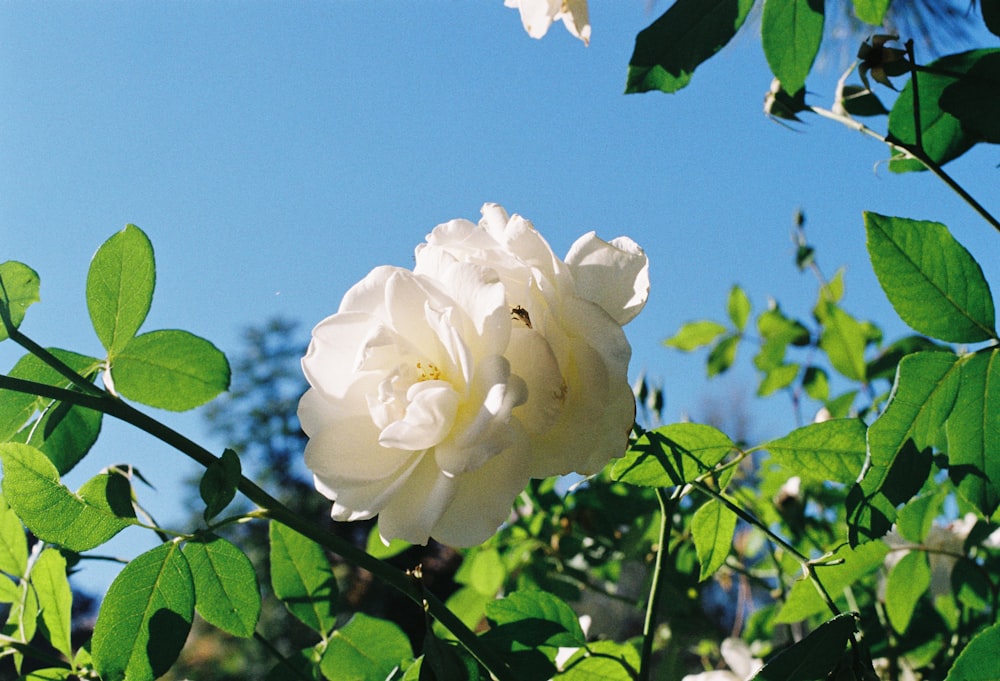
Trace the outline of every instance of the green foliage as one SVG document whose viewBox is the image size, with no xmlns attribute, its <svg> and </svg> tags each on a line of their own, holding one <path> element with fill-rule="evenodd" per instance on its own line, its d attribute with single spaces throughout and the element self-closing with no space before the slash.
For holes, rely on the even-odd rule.
<svg viewBox="0 0 1000 681">
<path fill-rule="evenodd" d="M 27 307 L 40 300 L 39 292 L 40 280 L 38 274 L 28 266 L 15 261 L 8 261 L 0 264 L 0 317 L 3 321 L 0 325 L 0 341 L 9 337 L 8 324 L 15 329 L 19 327 L 24 318 Z"/>
<path fill-rule="evenodd" d="M 854 482 L 865 461 L 867 428 L 861 420 L 851 418 L 829 420 L 802 427 L 785 436 L 761 445 L 780 463 L 789 470 L 803 477 L 816 480 L 850 484 Z"/>
<path fill-rule="evenodd" d="M 0 457 L 3 467 L 3 493 L 11 507 L 37 538 L 78 552 L 88 550 L 100 545 L 134 522 L 134 516 L 129 497 L 123 496 L 117 481 L 121 476 L 100 475 L 85 484 L 77 495 L 60 483 L 56 469 L 43 453 L 31 446 L 13 443 L 0 444 Z"/>
<path fill-rule="evenodd" d="M 384 681 L 393 670 L 412 657 L 409 641 L 400 629 L 390 622 L 356 613 L 347 624 L 332 633 L 320 663 L 323 674 L 330 681 Z"/>
<path fill-rule="evenodd" d="M 806 78 L 818 53 L 823 36 L 824 18 L 824 0 L 766 0 L 764 4 L 761 29 L 763 50 L 769 66 L 785 92 L 795 93 L 804 88 Z"/>
<path fill-rule="evenodd" d="M 1000 623 L 994 625 L 978 633 L 955 661 L 954 665 L 949 672 L 946 681 L 987 681 L 996 678 L 996 653 L 1000 644 Z"/>
<path fill-rule="evenodd" d="M 761 669 L 753 678 L 762 681 L 823 681 L 834 671 L 840 662 L 845 647 L 855 630 L 855 620 L 853 615 L 849 613 L 837 616 L 821 625 L 800 641 L 777 656 Z"/>
<path fill-rule="evenodd" d="M 104 598 L 94 629 L 92 648 L 95 668 L 105 681 L 149 681 L 163 675 L 175 661 L 188 636 L 195 608 L 195 585 L 188 563 L 178 543 L 170 541 L 142 554 L 127 564 L 112 584 Z"/>
<path fill-rule="evenodd" d="M 921 552 L 910 552 L 903 556 L 895 565 L 890 572 L 886 588 L 886 613 L 890 623 L 897 632 L 905 632 L 909 626 L 919 600 L 931 584 L 931 572 L 926 554 Z"/>
<path fill-rule="evenodd" d="M 205 535 L 185 544 L 182 550 L 191 570 L 196 594 L 196 610 L 208 623 L 235 636 L 248 637 L 253 635 L 261 611 L 261 599 L 255 570 L 251 562 L 242 551 L 226 540 L 214 535 Z"/>
<path fill-rule="evenodd" d="M 218 460 L 208 466 L 199 484 L 199 490 L 202 500 L 207 504 L 203 516 L 208 522 L 228 506 L 235 496 L 242 472 L 239 457 L 236 452 L 230 449 L 226 449 Z"/>
<path fill-rule="evenodd" d="M 691 529 L 700 566 L 699 580 L 704 580 L 717 572 L 724 564 L 730 551 L 737 523 L 737 516 L 719 500 L 712 500 L 699 507 L 692 517 Z"/>
<path fill-rule="evenodd" d="M 724 433 L 710 426 L 700 424 L 680 423 L 662 427 L 646 433 L 639 437 L 623 458 L 616 460 L 611 469 L 612 479 L 648 487 L 667 487 L 684 484 L 710 471 L 732 451 L 735 445 Z"/>
<path fill-rule="evenodd" d="M 316 632 L 325 637 L 332 631 L 336 623 L 336 607 L 338 596 L 337 582 L 333 575 L 328 559 L 320 546 L 297 532 L 273 520 L 270 524 L 270 550 L 271 582 L 275 595 L 282 600 L 293 615 Z"/>
<path fill-rule="evenodd" d="M 68 659 L 72 659 L 71 626 L 72 594 L 67 579 L 65 558 L 54 548 L 46 548 L 40 554 L 31 569 L 31 580 L 37 595 L 41 618 L 47 634 L 46 638 L 53 647 Z"/>
</svg>

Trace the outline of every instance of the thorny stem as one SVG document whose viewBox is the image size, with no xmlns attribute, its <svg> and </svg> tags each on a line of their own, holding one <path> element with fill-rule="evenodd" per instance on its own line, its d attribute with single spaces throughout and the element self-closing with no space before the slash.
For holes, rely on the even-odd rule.
<svg viewBox="0 0 1000 681">
<path fill-rule="evenodd" d="M 300 517 L 248 478 L 241 476 L 237 487 L 239 491 L 263 510 L 262 515 L 287 526 L 371 573 L 412 600 L 419 606 L 427 608 L 431 615 L 450 631 L 466 649 L 499 681 L 516 681 L 507 667 L 494 653 L 483 645 L 472 631 L 435 596 L 416 587 L 404 573 L 377 559 L 345 540 Z M 96 410 L 123 421 L 159 439 L 205 467 L 219 461 L 216 456 L 190 439 L 124 402 L 99 389 L 69 368 L 73 384 L 82 387 L 90 385 L 87 394 L 0 374 L 0 388 L 59 400 Z M 64 367 L 60 361 L 42 348 L 39 357 L 48 363 L 50 358 Z M 0 312 L 7 322 L 9 316 Z M 0 311 L 6 310 L 0 303 Z"/>
<path fill-rule="evenodd" d="M 644 624 L 640 666 L 637 681 L 648 681 L 651 677 L 651 662 L 653 641 L 655 636 L 656 624 L 656 615 L 662 590 L 661 588 L 662 568 L 668 551 L 669 533 L 672 522 L 673 513 L 678 502 L 679 495 L 675 494 L 668 498 L 665 491 L 661 488 L 655 489 L 661 515 L 658 542 Z"/>
</svg>

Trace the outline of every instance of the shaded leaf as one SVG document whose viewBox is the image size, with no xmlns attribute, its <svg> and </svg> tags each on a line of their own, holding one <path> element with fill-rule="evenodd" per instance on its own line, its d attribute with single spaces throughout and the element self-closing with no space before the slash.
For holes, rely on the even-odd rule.
<svg viewBox="0 0 1000 681">
<path fill-rule="evenodd" d="M 387 546 L 382 540 L 377 525 L 374 525 L 369 533 L 366 548 L 366 552 L 378 559 L 385 559 L 400 554 L 413 545 L 401 539 L 393 538 Z"/>
<path fill-rule="evenodd" d="M 942 109 L 939 102 L 944 90 L 966 72 L 983 56 L 993 50 L 975 50 L 941 57 L 927 66 L 931 69 L 936 69 L 945 73 L 918 72 L 919 98 L 919 113 L 924 153 L 940 166 L 963 154 L 979 140 L 979 136 L 963 127 L 961 121 Z M 897 99 L 889 115 L 889 137 L 914 146 L 916 141 L 912 85 L 912 81 L 907 83 Z M 904 172 L 927 169 L 919 160 L 895 156 L 889 163 L 890 171 Z"/>
<path fill-rule="evenodd" d="M 167 672 L 181 651 L 189 632 L 194 613 L 195 591 L 192 576 L 186 560 L 177 543 L 168 542 L 142 554 L 127 564 L 111 585 L 103 601 L 94 628 L 92 647 L 94 665 L 104 681 L 151 681 Z"/>
<path fill-rule="evenodd" d="M 639 486 L 666 487 L 684 484 L 708 471 L 725 458 L 735 446 L 731 439 L 719 430 L 705 424 L 679 423 L 666 426 L 644 433 L 629 450 L 624 457 L 615 461 L 611 471 L 611 478 Z"/>
<path fill-rule="evenodd" d="M 116 390 L 124 396 L 147 405 L 173 411 L 184 411 L 204 404 L 229 387 L 230 369 L 226 356 L 207 340 L 184 331 L 174 330 L 160 330 L 136 336 L 123 348 L 112 364 L 111 372 Z"/>
<path fill-rule="evenodd" d="M 845 85 L 839 93 L 839 102 L 844 111 L 853 116 L 867 117 L 885 115 L 889 112 L 875 94 L 870 90 L 861 86 L 853 85 Z"/>
<path fill-rule="evenodd" d="M 767 0 L 764 4 L 761 29 L 762 47 L 772 72 L 781 84 L 782 89 L 791 94 L 802 89 L 819 49 L 823 34 L 824 16 L 824 0 Z"/>
<path fill-rule="evenodd" d="M 939 102 L 942 110 L 958 119 L 966 130 L 974 133 L 988 143 L 1000 143 L 1000 52 L 992 52 L 982 55 L 965 75 L 945 88 Z"/>
<path fill-rule="evenodd" d="M 1000 36 L 1000 0 L 980 0 L 979 4 L 986 27 L 995 35 Z"/>
<path fill-rule="evenodd" d="M 16 261 L 7 261 L 0 264 L 0 319 L 7 317 L 13 328 L 18 328 L 23 320 L 27 309 L 30 305 L 40 300 L 39 290 L 40 282 L 38 274 L 28 266 Z M 0 322 L 0 341 L 4 340 L 9 337 L 5 323 Z"/>
<path fill-rule="evenodd" d="M 782 652 L 770 661 L 752 678 L 761 681 L 824 681 L 837 666 L 847 644 L 855 630 L 855 622 L 853 613 L 846 613 L 837 616 L 821 625 L 804 638 Z"/>
<path fill-rule="evenodd" d="M 834 419 L 805 426 L 796 430 L 785 436 L 762 445 L 781 465 L 808 479 L 851 484 L 857 479 L 863 467 L 867 453 L 866 438 L 867 427 L 860 419 Z"/>
<path fill-rule="evenodd" d="M 738 517 L 718 500 L 712 499 L 698 508 L 691 521 L 691 530 L 700 566 L 699 580 L 703 581 L 712 575 L 724 564 L 732 545 Z"/>
<path fill-rule="evenodd" d="M 312 540 L 273 520 L 269 527 L 270 545 L 271 582 L 275 594 L 295 617 L 324 637 L 336 626 L 336 604 L 338 597 L 338 588 L 329 562 L 322 548 Z"/>
<path fill-rule="evenodd" d="M 408 638 L 394 623 L 368 616 L 357 612 L 345 626 L 333 632 L 320 664 L 324 676 L 330 681 L 384 681 L 394 669 L 413 656 Z"/>
<path fill-rule="evenodd" d="M 730 335 L 721 339 L 710 351 L 707 360 L 707 373 L 709 377 L 724 373 L 731 367 L 735 360 L 737 350 L 740 339 L 739 335 Z"/>
<path fill-rule="evenodd" d="M 890 572 L 886 588 L 885 605 L 890 624 L 899 633 L 905 632 L 908 628 L 917 604 L 930 585 L 931 581 L 931 571 L 926 554 L 922 551 L 910 551 L 899 560 Z"/>
<path fill-rule="evenodd" d="M 8 502 L 24 523 L 39 539 L 62 546 L 76 552 L 86 551 L 102 544 L 133 522 L 130 518 L 121 517 L 97 500 L 74 494 L 60 483 L 56 469 L 43 453 L 28 445 L 9 443 L 0 445 L 0 458 L 3 464 L 3 491 Z"/>
<path fill-rule="evenodd" d="M 829 565 L 816 566 L 817 576 L 833 600 L 840 598 L 845 588 L 853 585 L 861 578 L 879 568 L 882 564 L 889 550 L 888 546 L 881 542 L 870 542 L 853 549 L 844 545 L 833 554 L 830 562 L 843 561 Z M 807 580 L 795 581 L 774 621 L 781 623 L 797 622 L 825 611 L 829 608 L 811 581 Z"/>
<path fill-rule="evenodd" d="M 200 495 L 206 506 L 203 516 L 208 522 L 226 508 L 235 496 L 241 476 L 241 466 L 239 457 L 235 451 L 227 448 L 219 459 L 213 462 L 207 467 L 199 485 Z"/>
<path fill-rule="evenodd" d="M 193 575 L 196 598 L 196 610 L 208 623 L 235 636 L 248 637 L 253 635 L 261 611 L 261 598 L 255 570 L 249 559 L 241 550 L 226 540 L 214 535 L 209 535 L 187 543 L 182 549 Z"/>
<path fill-rule="evenodd" d="M 632 681 L 636 678 L 641 662 L 638 651 L 630 645 L 607 640 L 599 640 L 588 643 L 586 648 L 581 648 L 564 665 L 565 671 L 557 677 L 561 681 Z"/>
<path fill-rule="evenodd" d="M 916 331 L 942 340 L 954 342 L 975 342 L 996 338 L 993 299 L 981 268 L 969 252 L 954 239 L 943 224 L 889 217 L 867 212 L 865 216 L 868 248 L 874 270 L 884 291 L 900 317 Z"/>
<path fill-rule="evenodd" d="M 148 237 L 136 226 L 130 224 L 103 243 L 93 257 L 87 276 L 86 295 L 88 308 L 94 329 L 110 358 L 120 352 L 136 334 L 147 316 L 151 304 L 155 282 L 155 269 L 153 249 Z"/>
<path fill-rule="evenodd" d="M 634 50 L 629 63 L 626 94 L 658 90 L 669 93 L 677 91 L 687 85 L 694 70 L 729 42 L 744 22 L 753 4 L 753 0 L 677 0 L 663 15 L 637 35 Z"/>
<path fill-rule="evenodd" d="M 946 424 L 948 464 L 949 476 L 958 488 L 960 494 L 976 506 L 986 517 L 990 517 L 1000 504 L 1000 349 L 965 357 L 961 362 L 958 392 Z"/>
</svg>

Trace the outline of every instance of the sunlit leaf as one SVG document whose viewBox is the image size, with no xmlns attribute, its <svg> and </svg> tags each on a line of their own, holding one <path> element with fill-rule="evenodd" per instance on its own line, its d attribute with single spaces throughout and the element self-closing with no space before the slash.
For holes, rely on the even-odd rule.
<svg viewBox="0 0 1000 681">
<path fill-rule="evenodd" d="M 896 523 L 897 530 L 901 537 L 916 544 L 924 542 L 933 525 L 935 518 L 939 516 L 946 495 L 940 491 L 918 496 L 908 503 L 899 511 Z"/>
<path fill-rule="evenodd" d="M 899 362 L 906 356 L 917 352 L 928 351 L 940 351 L 951 352 L 951 348 L 922 336 L 912 335 L 901 338 L 882 348 L 878 355 L 869 362 L 866 373 L 870 381 L 877 379 L 894 380 Z"/>
<path fill-rule="evenodd" d="M 916 331 L 943 340 L 955 342 L 975 342 L 995 338 L 995 311 L 991 293 L 980 266 L 966 249 L 954 239 L 943 224 L 883 216 L 868 212 L 865 216 L 869 252 L 874 270 L 884 291 L 900 317 Z"/>
<path fill-rule="evenodd" d="M 389 545 L 383 544 L 377 525 L 374 525 L 369 533 L 366 548 L 366 552 L 376 558 L 382 559 L 386 559 L 399 554 L 413 545 L 401 539 L 395 538 L 390 541 Z"/>
<path fill-rule="evenodd" d="M 760 447 L 771 453 L 772 457 L 788 469 L 805 478 L 816 480 L 851 484 L 858 478 L 866 459 L 866 426 L 860 419 L 834 419 L 802 427 L 781 438 L 768 442 Z"/>
<path fill-rule="evenodd" d="M 703 581 L 715 573 L 724 563 L 731 549 L 737 522 L 737 516 L 718 500 L 712 499 L 704 504 L 695 512 L 691 522 L 691 529 L 700 565 L 699 580 Z"/>
<path fill-rule="evenodd" d="M 981 352 L 963 359 L 961 363 L 958 392 L 946 425 L 949 475 L 961 494 L 972 503 L 988 518 L 1000 504 L 1000 349 L 988 352 Z"/>
<path fill-rule="evenodd" d="M 76 552 L 86 551 L 102 544 L 133 522 L 128 517 L 121 517 L 109 508 L 75 494 L 60 483 L 56 469 L 44 454 L 31 446 L 13 443 L 0 444 L 0 456 L 3 466 L 3 492 L 8 502 L 24 523 L 39 539 L 62 546 Z"/>
<path fill-rule="evenodd" d="M 329 562 L 322 548 L 312 540 L 273 520 L 270 524 L 270 550 L 271 582 L 275 594 L 293 615 L 312 629 L 322 635 L 329 633 L 336 624 L 336 604 L 338 597 L 338 588 Z"/>
<path fill-rule="evenodd" d="M 769 66 L 785 91 L 793 93 L 802 89 L 822 41 L 824 20 L 824 0 L 766 0 L 763 10 L 761 29 L 762 46 Z"/>
<path fill-rule="evenodd" d="M 830 565 L 821 565 L 816 567 L 818 577 L 826 590 L 834 600 L 841 598 L 845 588 L 852 586 L 863 577 L 880 567 L 889 550 L 888 546 L 881 542 L 870 542 L 853 549 L 843 546 L 834 553 Z M 776 622 L 785 623 L 797 622 L 828 610 L 828 607 L 811 581 L 803 579 L 794 583 L 776 617 Z"/>
<path fill-rule="evenodd" d="M 725 333 L 726 329 L 722 324 L 708 320 L 701 320 L 684 324 L 676 334 L 664 341 L 664 345 L 683 351 L 688 352 L 710 344 L 717 338 Z"/>
<path fill-rule="evenodd" d="M 333 632 L 321 661 L 321 670 L 328 681 L 384 681 L 394 669 L 413 656 L 408 638 L 394 623 L 368 616 L 357 612 L 345 626 Z"/>
<path fill-rule="evenodd" d="M 72 595 L 66 572 L 66 559 L 55 549 L 46 547 L 38 557 L 31 569 L 31 581 L 37 593 L 43 623 L 47 632 L 49 644 L 69 659 L 73 658 L 71 637 Z"/>
<path fill-rule="evenodd" d="M 23 320 L 27 308 L 32 304 L 40 300 L 39 292 L 40 280 L 38 274 L 28 266 L 16 261 L 7 261 L 0 264 L 0 320 L 5 314 L 14 328 L 18 328 Z M 6 325 L 0 321 L 0 341 L 4 340 L 9 337 Z"/>
<path fill-rule="evenodd" d="M 890 4 L 891 0 L 853 0 L 854 12 L 856 17 L 862 21 L 872 26 L 881 26 L 887 10 Z"/>
<path fill-rule="evenodd" d="M 677 91 L 687 85 L 695 68 L 715 54 L 732 38 L 744 22 L 753 4 L 753 0 L 677 0 L 663 15 L 637 35 L 634 50 L 629 63 L 626 94 L 658 90 L 669 93 Z"/>
<path fill-rule="evenodd" d="M 0 510 L 0 572 L 17 577 L 23 577 L 27 564 L 28 555 L 27 538 L 23 526 L 14 511 L 8 507 Z"/>
<path fill-rule="evenodd" d="M 975 50 L 941 57 L 928 65 L 929 69 L 936 72 L 922 72 L 917 74 L 919 90 L 919 112 L 923 149 L 930 159 L 941 165 L 963 154 L 979 140 L 979 135 L 966 129 L 959 119 L 941 109 L 940 99 L 945 89 L 954 83 L 982 57 L 995 50 Z M 912 82 L 908 82 L 897 99 L 889 115 L 889 137 L 911 145 L 916 145 L 916 129 L 914 117 Z M 926 169 L 922 162 L 910 158 L 894 157 L 889 165 L 891 171 L 902 172 Z"/>
<path fill-rule="evenodd" d="M 994 681 L 998 678 L 997 669 L 997 652 L 1000 648 L 1000 624 L 994 624 L 976 634 L 957 658 L 949 671 L 945 681 Z"/>
<path fill-rule="evenodd" d="M 821 319 L 823 327 L 820 337 L 819 347 L 826 353 L 834 369 L 851 380 L 860 382 L 865 380 L 866 363 L 864 353 L 870 339 L 867 326 L 857 320 L 836 304 L 827 302 L 817 305 L 817 314 Z"/>
<path fill-rule="evenodd" d="M 94 628 L 92 650 L 95 667 L 105 681 L 150 681 L 163 675 L 176 660 L 188 636 L 194 612 L 195 598 L 194 582 L 187 562 L 177 543 L 168 542 L 142 554 L 127 564 L 111 585 L 102 603 Z"/>
<path fill-rule="evenodd" d="M 183 411 L 205 404 L 229 387 L 230 369 L 226 356 L 207 340 L 184 331 L 174 330 L 161 330 L 143 334 L 132 339 L 115 358 L 111 370 L 116 390 L 125 397 L 147 405 L 173 411 Z"/>
<path fill-rule="evenodd" d="M 752 678 L 757 681 L 820 681 L 827 678 L 839 663 L 845 648 L 856 628 L 854 614 L 846 613 L 837 616 L 821 625 L 804 638 L 782 652 L 771 660 Z"/>
<path fill-rule="evenodd" d="M 931 581 L 931 572 L 926 553 L 919 551 L 910 551 L 899 560 L 890 572 L 886 588 L 885 605 L 890 624 L 899 633 L 905 632 L 908 628 L 917 604 L 930 585 Z"/>
<path fill-rule="evenodd" d="M 253 635 L 261 611 L 261 598 L 255 570 L 252 563 L 241 550 L 226 540 L 214 535 L 209 535 L 187 543 L 182 547 L 194 580 L 197 612 L 210 624 L 235 636 L 248 637 Z"/>
<path fill-rule="evenodd" d="M 745 327 L 749 318 L 751 310 L 751 303 L 746 293 L 741 287 L 734 285 L 730 291 L 727 302 L 727 313 L 737 330 L 742 331 Z"/>
<path fill-rule="evenodd" d="M 608 640 L 599 640 L 588 643 L 586 647 L 579 650 L 564 664 L 565 671 L 558 676 L 559 681 L 634 681 L 641 664 L 639 653 L 633 646 Z"/>
<path fill-rule="evenodd" d="M 907 501 L 925 481 L 930 469 L 929 449 L 942 445 L 944 438 L 944 428 L 958 392 L 959 359 L 950 353 L 936 352 L 922 352 L 905 357 L 900 363 L 892 398 L 885 411 L 868 429 L 868 446 L 869 458 L 862 480 L 852 490 L 848 498 L 849 538 L 853 544 L 880 536 L 888 530 L 896 516 L 896 508 Z"/>
<path fill-rule="evenodd" d="M 642 435 L 623 458 L 616 460 L 611 471 L 612 478 L 640 486 L 667 487 L 684 484 L 708 471 L 721 461 L 735 446 L 731 439 L 719 430 L 705 424 L 679 423 L 662 427 Z"/>
<path fill-rule="evenodd" d="M 137 333 L 148 313 L 151 304 L 155 282 L 155 269 L 153 249 L 148 237 L 139 228 L 130 224 L 107 240 L 94 255 L 88 272 L 86 290 L 87 304 L 94 329 L 110 357 L 116 355 Z"/>
<path fill-rule="evenodd" d="M 793 384 L 800 371 L 800 366 L 797 364 L 785 364 L 774 367 L 766 372 L 758 387 L 757 394 L 762 397 L 770 395 Z"/>
</svg>

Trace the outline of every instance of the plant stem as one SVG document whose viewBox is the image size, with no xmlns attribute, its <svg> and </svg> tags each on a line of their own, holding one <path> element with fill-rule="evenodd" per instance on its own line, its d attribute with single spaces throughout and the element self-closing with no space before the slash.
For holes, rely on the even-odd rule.
<svg viewBox="0 0 1000 681">
<path fill-rule="evenodd" d="M 656 618 L 661 592 L 662 567 L 666 556 L 673 513 L 678 500 L 675 495 L 668 498 L 662 488 L 656 488 L 656 493 L 661 515 L 657 550 L 654 565 L 643 630 L 643 636 L 640 667 L 637 681 L 648 681 L 651 677 L 651 662 L 653 642 L 656 630 Z"/>
<path fill-rule="evenodd" d="M 287 526 L 371 573 L 415 602 L 418 606 L 427 608 L 431 615 L 450 631 L 474 658 L 478 660 L 498 681 L 516 681 L 505 664 L 477 638 L 475 634 L 435 596 L 416 587 L 406 574 L 374 557 L 345 540 L 302 518 L 245 476 L 241 476 L 237 486 L 240 492 L 264 511 L 264 515 Z M 101 395 L 92 395 L 26 380 L 0 375 L 0 389 L 12 390 L 67 402 L 98 411 L 123 421 L 159 439 L 205 467 L 218 461 L 218 457 L 185 436 L 128 404 L 95 387 Z"/>
</svg>

